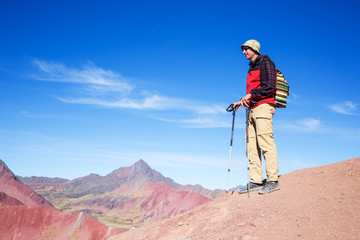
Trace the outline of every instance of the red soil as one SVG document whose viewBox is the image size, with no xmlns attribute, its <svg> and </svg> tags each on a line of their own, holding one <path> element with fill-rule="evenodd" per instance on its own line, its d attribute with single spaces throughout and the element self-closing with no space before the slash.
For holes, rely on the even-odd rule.
<svg viewBox="0 0 360 240">
<path fill-rule="evenodd" d="M 318 239 L 335 240 L 360 239 L 360 157 L 346 161 L 325 166 L 300 170 L 286 174 L 280 177 L 281 190 L 265 195 L 260 195 L 253 191 L 248 199 L 247 194 L 241 195 L 234 193 L 198 207 L 191 211 L 159 223 L 153 223 L 137 229 L 133 229 L 109 239 L 114 240 L 153 240 L 177 240 L 219 239 L 230 240 L 260 240 L 264 239 L 271 240 L 305 239 L 310 240 Z"/>
<path fill-rule="evenodd" d="M 20 201 L 15 198 L 11 197 L 6 194 L 2 192 L 0 192 L 0 206 L 9 206 L 18 205 L 22 205 L 24 204 L 20 202 Z"/>
<path fill-rule="evenodd" d="M 0 207 L 0 239 L 9 240 L 38 240 L 59 239 L 96 240 L 105 239 L 112 235 L 121 233 L 120 230 L 110 228 L 98 222 L 90 216 L 85 213 L 70 213 L 66 214 L 59 211 L 46 209 L 41 207 L 31 206 L 7 206 L 5 207 Z"/>
</svg>

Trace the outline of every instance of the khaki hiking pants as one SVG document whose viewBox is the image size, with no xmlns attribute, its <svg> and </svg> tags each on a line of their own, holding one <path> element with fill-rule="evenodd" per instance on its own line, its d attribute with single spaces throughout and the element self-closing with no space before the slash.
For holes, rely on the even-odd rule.
<svg viewBox="0 0 360 240">
<path fill-rule="evenodd" d="M 249 177 L 251 182 L 261 184 L 263 180 L 263 174 L 261 162 L 261 150 L 264 157 L 266 163 L 266 167 L 267 181 L 278 181 L 278 159 L 276 146 L 274 141 L 273 132 L 273 116 L 275 113 L 275 107 L 270 104 L 261 104 L 254 108 L 249 110 L 249 126 L 248 130 L 249 138 Z"/>
</svg>

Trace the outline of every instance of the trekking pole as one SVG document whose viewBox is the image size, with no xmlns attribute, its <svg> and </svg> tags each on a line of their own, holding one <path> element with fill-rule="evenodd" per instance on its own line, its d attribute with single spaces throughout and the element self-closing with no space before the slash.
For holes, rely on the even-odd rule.
<svg viewBox="0 0 360 240">
<path fill-rule="evenodd" d="M 232 130 L 231 135 L 230 148 L 229 161 L 228 170 L 227 183 L 226 187 L 227 191 L 225 192 L 228 192 L 229 179 L 230 175 L 231 161 L 232 151 L 233 137 L 234 131 L 234 127 L 235 117 L 236 109 L 235 109 L 233 104 L 232 104 L 225 110 L 228 112 L 232 112 L 233 117 L 232 124 Z"/>
<path fill-rule="evenodd" d="M 248 161 L 248 165 L 247 170 L 248 178 L 247 187 L 248 197 L 250 197 L 250 184 L 249 167 L 249 130 L 248 132 L 249 124 L 249 111 L 250 111 L 248 107 L 246 109 L 246 126 L 245 143 L 245 148 L 246 156 Z"/>
</svg>

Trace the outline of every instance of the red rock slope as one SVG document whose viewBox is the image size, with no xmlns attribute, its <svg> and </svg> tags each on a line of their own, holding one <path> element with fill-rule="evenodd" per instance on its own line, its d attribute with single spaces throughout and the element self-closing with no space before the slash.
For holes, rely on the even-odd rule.
<svg viewBox="0 0 360 240">
<path fill-rule="evenodd" d="M 20 183 L 4 162 L 0 161 L 0 240 L 46 240 L 50 239 L 54 240 L 58 239 L 97 240 L 105 239 L 115 234 L 121 233 L 122 231 L 108 227 L 98 222 L 88 214 L 83 212 L 71 213 L 63 213 L 56 209 L 44 199 L 24 184 Z"/>
<path fill-rule="evenodd" d="M 198 207 L 177 217 L 158 223 L 153 223 L 137 229 L 133 229 L 120 235 L 111 237 L 110 240 L 146 240 L 190 239 L 194 240 L 203 239 L 210 240 L 214 239 L 235 240 L 281 240 L 298 239 L 307 240 L 322 239 L 331 240 L 360 239 L 360 158 L 355 158 L 343 162 L 291 172 L 280 177 L 281 190 L 267 195 L 260 195 L 253 191 L 248 199 L 247 194 L 240 195 L 236 193 L 219 199 Z"/>
<path fill-rule="evenodd" d="M 14 206 L 0 207 L 0 239 L 23 240 L 31 240 L 50 239 L 55 240 L 59 239 L 96 240 L 106 239 L 112 235 L 121 233 L 121 231 L 107 227 L 98 222 L 89 215 L 83 212 L 77 213 L 62 213 L 59 211 L 46 209 L 41 207 L 22 205 L 24 206 Z"/>
<path fill-rule="evenodd" d="M 26 205 L 31 206 L 39 206 L 44 208 L 51 209 L 55 210 L 56 209 L 53 205 L 48 202 L 41 196 L 35 192 L 28 186 L 21 183 L 15 176 L 2 160 L 0 160 L 0 193 L 4 193 L 9 197 L 14 198 Z"/>
</svg>

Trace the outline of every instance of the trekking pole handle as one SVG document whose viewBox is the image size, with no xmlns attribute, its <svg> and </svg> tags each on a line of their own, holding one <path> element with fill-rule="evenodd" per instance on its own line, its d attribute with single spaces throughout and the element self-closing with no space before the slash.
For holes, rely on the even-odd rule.
<svg viewBox="0 0 360 240">
<path fill-rule="evenodd" d="M 226 110 L 227 112 L 231 112 L 235 110 L 234 105 L 235 104 L 230 104 L 228 108 Z"/>
</svg>

